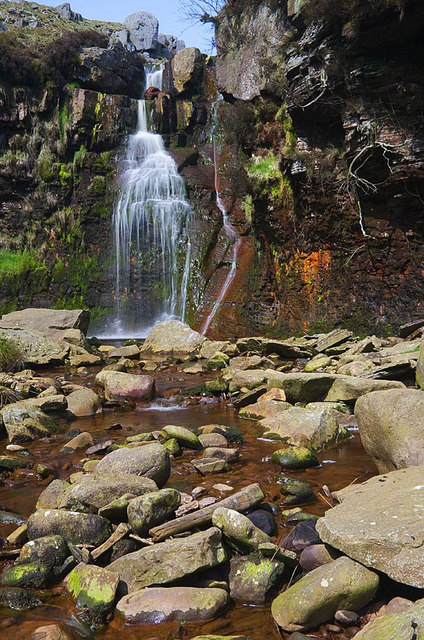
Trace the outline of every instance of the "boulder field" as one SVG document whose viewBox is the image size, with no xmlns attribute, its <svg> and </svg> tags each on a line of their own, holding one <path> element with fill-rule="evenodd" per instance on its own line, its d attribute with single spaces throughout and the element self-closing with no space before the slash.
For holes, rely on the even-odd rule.
<svg viewBox="0 0 424 640">
<path fill-rule="evenodd" d="M 102 369 L 68 367 L 78 375 L 69 377 L 49 368 L 48 375 L 30 370 L 0 373 L 1 383 L 14 395 L 0 407 L 6 446 L 0 457 L 0 473 L 5 483 L 30 476 L 43 483 L 28 519 L 0 509 L 0 527 L 8 526 L 0 593 L 3 606 L 24 609 L 39 606 L 38 593 L 61 584 L 75 603 L 75 616 L 95 630 L 114 619 L 138 626 L 169 623 L 207 625 L 225 618 L 234 605 L 259 605 L 291 640 L 333 632 L 345 637 L 388 639 L 395 628 L 401 634 L 413 620 L 421 633 L 422 604 L 402 597 L 404 588 L 423 590 L 423 466 L 421 456 L 423 390 L 415 378 L 423 353 L 417 338 L 361 339 L 346 331 L 281 340 L 256 337 L 214 343 L 176 320 L 157 325 L 143 345 L 135 342 L 121 346 L 84 343 L 103 363 Z M 340 447 L 348 454 L 352 438 L 362 441 L 369 470 L 363 480 L 360 471 L 352 470 L 353 484 L 334 491 L 328 470 L 324 486 L 318 479 Z M 210 411 L 220 407 L 235 416 L 229 424 L 196 422 L 194 411 L 206 401 Z M 49 443 L 67 463 L 66 468 L 37 462 L 38 450 Z M 37 631 L 37 638 L 73 639 L 73 629 L 51 625 Z M 168 397 L 160 396 L 164 377 L 172 381 L 174 407 L 172 421 L 166 422 Z M 145 411 L 156 418 L 147 429 L 137 427 Z M 409 368 L 392 368 L 400 356 L 408 360 Z M 98 432 L 99 421 L 108 427 Z M 252 463 L 259 477 L 252 478 Z M 385 594 L 393 592 L 393 604 Z"/>
</svg>

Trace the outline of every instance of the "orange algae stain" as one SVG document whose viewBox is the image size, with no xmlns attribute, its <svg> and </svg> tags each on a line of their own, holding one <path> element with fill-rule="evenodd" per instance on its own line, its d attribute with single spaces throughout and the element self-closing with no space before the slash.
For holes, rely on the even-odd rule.
<svg viewBox="0 0 424 640">
<path fill-rule="evenodd" d="M 293 257 L 285 266 L 285 272 L 286 278 L 289 282 L 294 278 L 301 281 L 302 285 L 302 296 L 307 303 L 308 311 L 313 313 L 317 305 L 325 300 L 329 297 L 330 291 L 327 287 L 328 285 L 327 280 L 332 262 L 331 253 L 329 249 L 322 249 L 310 253 L 300 252 L 296 252 Z M 302 322 L 302 329 L 307 332 L 308 324 L 306 320 Z"/>
</svg>

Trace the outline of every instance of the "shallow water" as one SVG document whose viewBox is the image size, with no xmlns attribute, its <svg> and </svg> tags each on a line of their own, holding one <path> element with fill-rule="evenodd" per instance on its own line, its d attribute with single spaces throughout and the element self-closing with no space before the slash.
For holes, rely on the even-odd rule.
<svg viewBox="0 0 424 640">
<path fill-rule="evenodd" d="M 103 416 L 76 420 L 67 424 L 63 423 L 63 431 L 47 440 L 34 442 L 27 447 L 35 461 L 51 466 L 55 469 L 55 477 L 67 479 L 71 473 L 82 470 L 80 461 L 86 457 L 84 451 L 74 454 L 64 454 L 59 452 L 66 440 L 65 433 L 70 427 L 92 432 L 95 443 L 110 439 L 120 443 L 128 436 L 160 429 L 168 424 L 178 424 L 193 428 L 212 423 L 237 426 L 244 432 L 245 440 L 241 448 L 243 462 L 225 474 L 202 477 L 188 465 L 192 458 L 201 456 L 196 452 L 187 452 L 173 462 L 172 474 L 167 485 L 188 492 L 200 484 L 210 490 L 210 495 L 218 495 L 211 486 L 219 482 L 228 483 L 236 490 L 258 481 L 266 496 L 266 500 L 275 504 L 280 539 L 290 531 L 284 527 L 279 480 L 281 473 L 279 466 L 269 461 L 272 452 L 279 448 L 278 443 L 268 441 L 262 437 L 262 431 L 254 422 L 240 419 L 232 406 L 228 403 L 209 401 L 181 406 L 172 399 L 172 394 L 180 388 L 196 384 L 209 376 L 188 376 L 183 374 L 180 367 L 175 366 L 165 372 L 156 374 L 158 398 L 151 404 L 128 409 L 107 409 Z M 203 625 L 183 625 L 175 623 L 152 626 L 128 626 L 116 615 L 108 626 L 94 634 L 80 624 L 74 615 L 73 603 L 60 586 L 48 592 L 40 592 L 45 606 L 27 612 L 15 612 L 0 609 L 0 640 L 29 637 L 36 628 L 44 624 L 60 621 L 74 628 L 77 636 L 111 640 L 147 640 L 154 637 L 164 640 L 188 638 L 207 633 L 226 635 L 245 634 L 256 640 L 285 638 L 275 626 L 268 607 L 235 606 L 217 620 Z M 317 500 L 303 509 L 321 516 L 328 506 L 321 489 L 324 484 L 334 491 L 356 481 L 363 481 L 376 473 L 375 467 L 363 451 L 358 434 L 353 431 L 350 438 L 319 455 L 321 467 L 284 474 L 304 479 L 312 483 Z M 33 513 L 38 496 L 51 481 L 52 477 L 39 482 L 34 471 L 17 471 L 0 490 L 0 504 L 26 517 Z M 324 638 L 341 638 L 340 634 L 330 634 L 323 628 L 309 637 Z M 16 526 L 0 525 L 0 536 L 7 536 Z M 118 422 L 123 426 L 121 430 L 108 431 L 107 427 Z M 92 384 L 94 371 L 84 379 L 84 384 Z M 82 382 L 81 378 L 67 376 L 74 382 Z M 1 453 L 7 444 L 5 439 L 0 444 Z M 49 374 L 63 375 L 63 369 Z M 200 584 L 203 576 L 196 577 Z M 219 577 L 219 571 L 212 575 Z"/>
</svg>

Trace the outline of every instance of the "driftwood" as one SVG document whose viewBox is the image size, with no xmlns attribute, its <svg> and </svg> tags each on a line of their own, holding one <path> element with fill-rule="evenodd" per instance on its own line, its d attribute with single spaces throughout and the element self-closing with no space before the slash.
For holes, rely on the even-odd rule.
<svg viewBox="0 0 424 640">
<path fill-rule="evenodd" d="M 104 553 L 108 550 L 117 542 L 123 538 L 128 534 L 131 530 L 130 526 L 126 523 L 120 523 L 116 529 L 110 537 L 100 546 L 91 552 L 91 558 L 95 561 Z"/>
<path fill-rule="evenodd" d="M 214 504 L 161 525 L 153 528 L 149 531 L 149 535 L 153 538 L 154 542 L 159 542 L 173 535 L 187 531 L 199 526 L 205 525 L 210 523 L 214 512 L 218 507 L 224 507 L 241 512 L 245 511 L 259 504 L 264 498 L 263 492 L 258 484 L 253 484 L 244 488 L 238 492 Z"/>
</svg>

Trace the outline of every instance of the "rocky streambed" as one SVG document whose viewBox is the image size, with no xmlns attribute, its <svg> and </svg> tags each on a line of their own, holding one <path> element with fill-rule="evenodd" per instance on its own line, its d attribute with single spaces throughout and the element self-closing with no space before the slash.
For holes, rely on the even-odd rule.
<svg viewBox="0 0 424 640">
<path fill-rule="evenodd" d="M 43 640 L 91 637 L 136 639 L 216 637 L 261 638 L 399 639 L 424 638 L 422 520 L 424 516 L 423 488 L 421 327 L 405 327 L 402 338 L 357 337 L 342 329 L 326 334 L 279 341 L 256 337 L 234 341 L 211 342 L 177 321 L 157 325 L 144 344 L 105 344 L 84 338 L 87 323 L 77 311 L 63 317 L 32 312 L 1 319 L 2 338 L 20 343 L 25 371 L 1 374 L 3 439 L 0 448 L 1 638 L 18 637 Z"/>
</svg>

